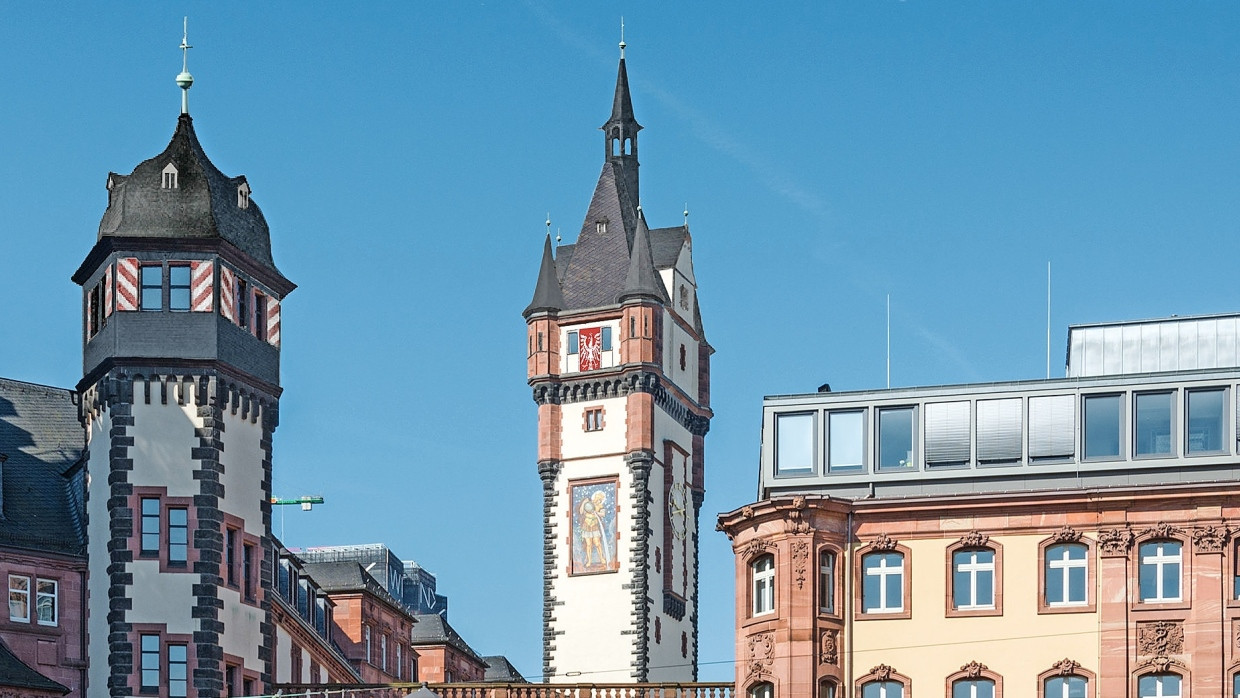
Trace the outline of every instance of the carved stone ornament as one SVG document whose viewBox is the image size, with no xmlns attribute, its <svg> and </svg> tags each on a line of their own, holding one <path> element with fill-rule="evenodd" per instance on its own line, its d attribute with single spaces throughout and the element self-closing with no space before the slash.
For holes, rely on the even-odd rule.
<svg viewBox="0 0 1240 698">
<path fill-rule="evenodd" d="M 748 672 L 750 676 L 768 673 L 773 657 L 773 639 L 771 633 L 760 633 L 749 637 L 748 644 Z"/>
<path fill-rule="evenodd" d="M 958 540 L 959 544 L 964 547 L 969 548 L 980 548 L 986 546 L 990 537 L 975 530 L 973 530 Z"/>
<path fill-rule="evenodd" d="M 871 549 L 877 551 L 889 551 L 894 550 L 897 546 L 897 541 L 888 536 L 886 533 L 882 533 L 871 541 Z"/>
<path fill-rule="evenodd" d="M 753 507 L 749 505 L 744 505 L 741 510 L 741 514 L 742 518 L 747 519 L 753 518 L 754 514 Z"/>
<path fill-rule="evenodd" d="M 987 666 L 976 661 L 973 661 L 961 666 L 961 670 L 965 675 L 966 678 L 975 679 L 980 677 L 983 672 L 987 670 Z"/>
<path fill-rule="evenodd" d="M 1068 657 L 1053 664 L 1052 669 L 1060 675 L 1065 676 L 1076 674 L 1081 665 Z"/>
<path fill-rule="evenodd" d="M 807 563 L 809 555 L 809 543 L 806 541 L 794 541 L 791 546 L 791 550 L 794 569 L 795 578 L 798 588 L 802 588 L 806 580 L 807 572 Z"/>
<path fill-rule="evenodd" d="M 1240 650 L 1240 622 L 1234 622 L 1234 643 L 1237 650 Z"/>
<path fill-rule="evenodd" d="M 805 519 L 801 511 L 796 508 L 788 512 L 788 518 L 785 524 L 785 530 L 790 533 L 799 534 L 809 533 L 810 525 Z"/>
<path fill-rule="evenodd" d="M 1164 522 L 1159 522 L 1158 524 L 1142 532 L 1143 537 L 1163 539 L 1174 538 L 1183 532 L 1183 530 Z"/>
<path fill-rule="evenodd" d="M 754 539 L 745 545 L 740 551 L 741 558 L 746 560 L 751 559 L 775 547 L 764 539 Z"/>
<path fill-rule="evenodd" d="M 1224 551 L 1230 532 L 1226 526 L 1207 525 L 1193 531 L 1192 538 L 1196 553 L 1220 553 Z"/>
<path fill-rule="evenodd" d="M 798 495 L 793 498 L 793 502 L 792 502 L 794 510 L 805 510 L 807 502 L 805 495 Z"/>
<path fill-rule="evenodd" d="M 1181 663 L 1167 656 L 1157 656 L 1149 659 L 1142 663 L 1141 667 L 1151 667 L 1154 673 L 1159 673 L 1167 672 L 1176 666 L 1185 666 Z"/>
<path fill-rule="evenodd" d="M 1158 621 L 1138 624 L 1138 655 L 1144 655 L 1165 656 L 1182 653 L 1183 647 L 1184 632 L 1181 623 L 1170 621 Z"/>
<path fill-rule="evenodd" d="M 838 660 L 838 650 L 837 631 L 833 630 L 827 630 L 822 633 L 820 641 L 820 653 L 819 662 L 825 664 L 836 664 Z"/>
<path fill-rule="evenodd" d="M 895 672 L 894 668 L 888 665 L 881 664 L 871 668 L 870 673 L 877 681 L 888 681 Z"/>
<path fill-rule="evenodd" d="M 1065 525 L 1051 537 L 1053 541 L 1060 543 L 1074 543 L 1079 542 L 1082 536 L 1081 532 L 1077 531 L 1070 527 Z"/>
<path fill-rule="evenodd" d="M 1098 544 L 1103 554 L 1108 555 L 1126 555 L 1131 547 L 1135 537 L 1129 528 L 1123 528 L 1121 529 L 1108 529 L 1100 532 L 1098 538 Z"/>
</svg>

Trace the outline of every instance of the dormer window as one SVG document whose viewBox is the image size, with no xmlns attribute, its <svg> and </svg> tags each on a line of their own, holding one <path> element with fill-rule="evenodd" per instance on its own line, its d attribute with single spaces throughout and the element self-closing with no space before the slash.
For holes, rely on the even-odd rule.
<svg viewBox="0 0 1240 698">
<path fill-rule="evenodd" d="M 596 233 L 602 234 L 607 232 L 607 221 L 603 220 L 604 221 L 596 221 Z"/>
<path fill-rule="evenodd" d="M 178 171 L 174 164 L 170 163 L 162 170 L 162 189 L 178 189 Z"/>
<path fill-rule="evenodd" d="M 242 182 L 240 186 L 237 189 L 237 203 L 239 208 L 243 210 L 248 209 L 250 202 L 250 195 L 251 191 L 247 182 Z"/>
</svg>

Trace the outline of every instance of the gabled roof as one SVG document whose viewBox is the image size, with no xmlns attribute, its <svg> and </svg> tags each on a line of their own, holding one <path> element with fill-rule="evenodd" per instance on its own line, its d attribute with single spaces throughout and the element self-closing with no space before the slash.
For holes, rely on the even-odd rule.
<svg viewBox="0 0 1240 698">
<path fill-rule="evenodd" d="M 485 660 L 473 650 L 453 628 L 441 614 L 416 614 L 412 617 L 416 620 L 411 633 L 411 644 L 415 646 L 421 645 L 446 644 L 455 648 L 481 663 L 485 665 Z"/>
<path fill-rule="evenodd" d="M 7 688 L 18 688 L 52 693 L 65 694 L 69 693 L 70 689 L 59 683 L 48 678 L 24 663 L 18 658 L 0 640 L 0 687 Z"/>
<path fill-rule="evenodd" d="M 604 164 L 581 229 L 562 280 L 566 309 L 577 309 L 597 307 L 615 304 L 617 296 L 623 289 L 630 261 L 630 250 L 638 219 L 637 204 L 625 183 L 624 163 L 612 160 Z"/>
<path fill-rule="evenodd" d="M 687 226 L 650 229 L 650 242 L 654 266 L 660 270 L 671 268 L 676 264 L 688 233 Z"/>
<path fill-rule="evenodd" d="M 75 394 L 68 390 L 0 378 L 0 451 L 6 458 L 0 465 L 0 545 L 80 556 L 86 554 L 83 518 L 84 485 L 79 464 L 85 445 L 85 432 L 79 422 Z"/>
<path fill-rule="evenodd" d="M 109 204 L 99 226 L 99 240 L 109 236 L 124 237 L 178 239 L 222 238 L 243 251 L 261 265 L 279 273 L 272 259 L 268 226 L 259 207 L 251 199 L 245 209 L 238 203 L 238 187 L 248 185 L 244 176 L 228 177 L 212 164 L 196 137 L 191 117 L 182 113 L 170 143 L 160 154 L 139 164 L 130 175 L 109 174 Z M 164 188 L 163 172 L 171 164 L 176 170 L 177 188 Z"/>
<path fill-rule="evenodd" d="M 487 665 L 484 677 L 484 682 L 527 683 L 524 678 L 504 655 L 482 657 Z"/>
<path fill-rule="evenodd" d="M 395 608 L 407 612 L 401 601 L 388 592 L 379 582 L 356 561 L 343 561 L 340 562 L 304 563 L 303 570 L 318 584 L 321 589 L 329 594 L 346 592 L 363 591 L 379 598 Z"/>
</svg>

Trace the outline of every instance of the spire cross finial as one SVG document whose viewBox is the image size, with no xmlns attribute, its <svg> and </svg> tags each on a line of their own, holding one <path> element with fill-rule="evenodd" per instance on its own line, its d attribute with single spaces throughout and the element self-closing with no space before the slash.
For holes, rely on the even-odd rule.
<svg viewBox="0 0 1240 698">
<path fill-rule="evenodd" d="M 188 50 L 193 47 L 188 44 L 187 35 L 188 37 L 188 19 L 186 16 L 183 21 L 183 39 L 179 47 L 183 52 L 183 71 L 176 77 L 176 81 L 182 90 L 182 103 L 181 114 L 188 114 L 188 91 L 193 83 L 193 76 L 188 72 L 187 65 Z"/>
<path fill-rule="evenodd" d="M 624 38 L 624 20 L 622 15 L 621 20 L 621 37 L 619 45 L 620 51 L 620 58 L 624 59 L 625 55 L 624 55 L 626 44 Z"/>
<path fill-rule="evenodd" d="M 683 214 L 685 222 L 685 223 L 686 228 L 688 224 L 689 212 L 686 201 L 685 207 L 683 211 Z"/>
</svg>

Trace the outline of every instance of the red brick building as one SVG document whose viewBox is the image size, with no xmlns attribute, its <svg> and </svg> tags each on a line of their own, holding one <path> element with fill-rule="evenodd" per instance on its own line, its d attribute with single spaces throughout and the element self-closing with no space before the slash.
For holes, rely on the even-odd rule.
<svg viewBox="0 0 1240 698">
<path fill-rule="evenodd" d="M 383 683 L 411 681 L 417 670 L 417 656 L 411 647 L 411 632 L 415 622 L 411 614 L 356 562 L 308 563 L 305 570 L 324 592 L 333 605 L 333 638 L 364 683 Z"/>
<path fill-rule="evenodd" d="M 416 621 L 411 641 L 418 656 L 417 667 L 417 680 L 430 683 L 477 682 L 485 681 L 489 663 L 473 650 L 453 628 L 444 617 L 438 614 L 423 614 L 414 617 Z"/>
</svg>

